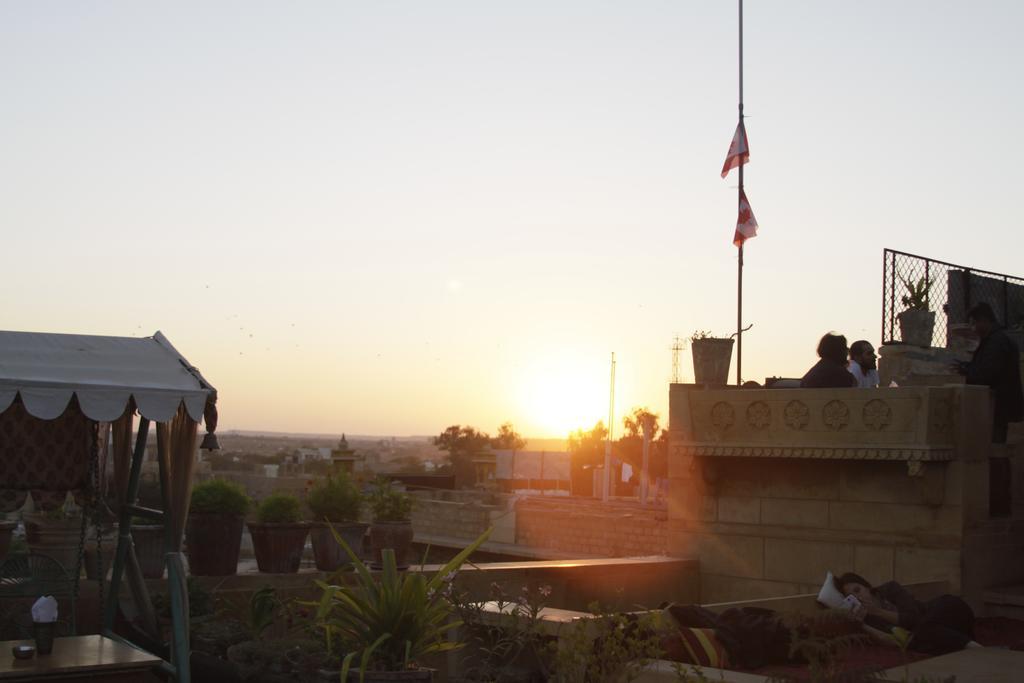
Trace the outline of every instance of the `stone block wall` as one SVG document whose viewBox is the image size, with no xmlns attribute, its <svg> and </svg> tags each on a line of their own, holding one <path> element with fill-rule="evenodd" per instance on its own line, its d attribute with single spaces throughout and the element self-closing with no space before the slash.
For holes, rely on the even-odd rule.
<svg viewBox="0 0 1024 683">
<path fill-rule="evenodd" d="M 549 548 L 566 553 L 575 553 L 595 557 L 634 557 L 666 554 L 668 525 L 666 509 L 626 502 L 604 503 L 591 499 L 532 496 L 520 499 L 516 506 L 516 543 L 535 548 Z"/>
<path fill-rule="evenodd" d="M 456 500 L 438 500 L 414 495 L 412 519 L 414 529 L 417 537 L 441 537 L 466 540 L 468 543 L 475 539 L 493 524 L 495 519 L 507 509 L 503 506 L 487 505 L 471 500 L 463 502 Z"/>
<path fill-rule="evenodd" d="M 905 583 L 944 579 L 960 585 L 960 506 L 953 504 L 937 506 L 929 503 L 930 488 L 939 484 L 908 476 L 906 463 L 881 462 L 769 460 L 732 458 L 715 464 L 715 484 L 696 487 L 686 478 L 673 478 L 671 491 L 669 553 L 681 557 L 697 557 L 701 560 L 702 602 L 741 600 L 817 591 L 826 572 L 856 571 L 877 584 L 891 579 Z M 958 476 L 955 463 L 944 475 L 952 480 Z"/>
<path fill-rule="evenodd" d="M 997 584 L 1024 581 L 1024 488 L 1019 457 L 1014 455 L 1014 514 L 1003 519 L 988 516 L 990 412 L 984 387 L 920 387 L 868 390 L 704 390 L 673 384 L 670 400 L 671 441 L 668 552 L 674 556 L 698 558 L 701 564 L 701 602 L 745 600 L 816 591 L 826 572 L 856 571 L 874 583 L 944 581 L 979 609 L 983 590 Z"/>
</svg>

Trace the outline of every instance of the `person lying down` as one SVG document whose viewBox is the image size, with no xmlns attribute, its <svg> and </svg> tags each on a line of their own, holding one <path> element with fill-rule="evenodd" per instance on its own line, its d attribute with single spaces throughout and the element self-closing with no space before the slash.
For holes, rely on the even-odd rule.
<svg viewBox="0 0 1024 683">
<path fill-rule="evenodd" d="M 897 643 L 891 636 L 896 626 L 910 632 L 909 650 L 932 655 L 946 654 L 966 648 L 983 647 L 974 640 L 974 615 L 969 605 L 959 597 L 946 594 L 924 602 L 917 600 L 899 583 L 892 581 L 874 587 L 860 575 L 850 572 L 835 577 L 829 572 L 817 600 L 827 607 L 848 609 L 855 618 L 861 621 L 868 632 L 881 642 L 892 644 Z"/>
</svg>

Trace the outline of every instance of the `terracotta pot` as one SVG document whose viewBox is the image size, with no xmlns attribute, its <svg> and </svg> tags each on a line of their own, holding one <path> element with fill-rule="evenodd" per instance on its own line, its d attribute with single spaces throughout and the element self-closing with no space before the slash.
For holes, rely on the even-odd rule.
<svg viewBox="0 0 1024 683">
<path fill-rule="evenodd" d="M 382 522 L 374 521 L 370 526 L 369 531 L 374 562 L 380 565 L 382 561 L 381 550 L 389 547 L 395 551 L 396 562 L 399 567 L 406 565 L 406 559 L 412 544 L 414 533 L 411 521 L 395 522 Z"/>
<path fill-rule="evenodd" d="M 728 382 L 728 378 L 734 339 L 706 338 L 691 341 L 695 383 L 716 386 L 725 386 Z"/>
<path fill-rule="evenodd" d="M 227 576 L 236 574 L 244 522 L 244 517 L 235 515 L 200 513 L 193 513 L 189 515 L 187 527 L 187 550 L 190 574 L 197 576 Z"/>
<path fill-rule="evenodd" d="M 309 529 L 308 522 L 297 523 L 248 523 L 248 527 L 251 537 L 259 571 L 265 573 L 296 573 L 299 567 Z"/>
<path fill-rule="evenodd" d="M 350 562 L 349 556 L 336 541 L 327 524 L 323 523 L 313 523 L 310 528 L 310 532 L 316 568 L 321 571 L 333 571 Z M 339 522 L 333 524 L 334 528 L 357 556 L 361 556 L 363 539 L 369 525 L 365 523 L 353 522 Z"/>
<path fill-rule="evenodd" d="M 898 314 L 897 319 L 899 323 L 901 332 L 901 338 L 904 343 L 922 347 L 930 347 L 934 331 L 935 317 L 935 312 L 924 309 L 908 309 Z"/>
<path fill-rule="evenodd" d="M 82 519 L 52 520 L 33 519 L 26 522 L 26 540 L 32 552 L 49 556 L 58 561 L 73 578 L 79 566 L 79 552 L 81 545 Z"/>
<path fill-rule="evenodd" d="M 12 538 L 13 532 L 18 523 L 14 522 L 0 521 L 0 559 L 3 559 L 7 554 Z"/>
<path fill-rule="evenodd" d="M 159 579 L 163 577 L 165 571 L 164 552 L 164 529 L 162 525 L 133 525 L 131 531 L 136 554 L 143 576 L 149 579 Z"/>
</svg>

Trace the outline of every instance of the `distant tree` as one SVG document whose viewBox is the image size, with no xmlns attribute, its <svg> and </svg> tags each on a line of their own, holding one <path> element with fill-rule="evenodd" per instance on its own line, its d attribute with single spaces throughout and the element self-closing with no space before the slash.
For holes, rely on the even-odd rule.
<svg viewBox="0 0 1024 683">
<path fill-rule="evenodd" d="M 403 455 L 394 458 L 389 462 L 387 468 L 389 472 L 408 474 L 423 474 L 427 471 L 423 460 L 414 455 Z"/>
<path fill-rule="evenodd" d="M 570 475 L 572 479 L 572 490 L 579 495 L 591 495 L 593 491 L 592 486 L 592 468 L 603 463 L 605 444 L 608 432 L 602 421 L 598 421 L 593 428 L 589 430 L 579 429 L 569 434 L 567 441 L 567 449 L 570 453 Z"/>
<path fill-rule="evenodd" d="M 494 449 L 510 450 L 517 451 L 521 450 L 526 447 L 527 442 L 514 428 L 511 422 L 506 422 L 499 426 L 498 435 L 491 439 L 491 444 Z"/>
<path fill-rule="evenodd" d="M 455 477 L 456 486 L 461 488 L 472 486 L 475 481 L 475 472 L 472 461 L 473 457 L 482 452 L 490 446 L 491 440 L 487 434 L 469 426 L 452 425 L 433 440 L 434 445 L 447 452 L 448 463 L 451 472 Z"/>
<path fill-rule="evenodd" d="M 651 412 L 645 407 L 637 407 L 628 415 L 623 418 L 624 434 L 616 442 L 615 450 L 618 457 L 631 464 L 638 473 L 642 467 L 643 433 L 644 422 L 650 423 L 651 447 L 649 457 L 649 476 L 653 479 L 667 477 L 668 430 L 659 429 L 659 416 Z"/>
<path fill-rule="evenodd" d="M 598 421 L 593 428 L 589 430 L 579 429 L 569 434 L 567 441 L 567 448 L 572 456 L 574 462 L 578 461 L 582 464 L 599 464 L 603 462 L 604 446 L 608 431 L 602 421 Z"/>
</svg>

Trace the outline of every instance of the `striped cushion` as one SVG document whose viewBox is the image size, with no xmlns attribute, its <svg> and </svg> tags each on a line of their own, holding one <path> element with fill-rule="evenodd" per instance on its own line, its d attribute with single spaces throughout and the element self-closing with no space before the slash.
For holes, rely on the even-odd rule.
<svg viewBox="0 0 1024 683">
<path fill-rule="evenodd" d="M 728 666 L 728 660 L 726 651 L 716 637 L 713 629 L 681 627 L 679 630 L 685 652 L 688 656 L 689 663 L 697 665 L 721 668 Z"/>
</svg>

